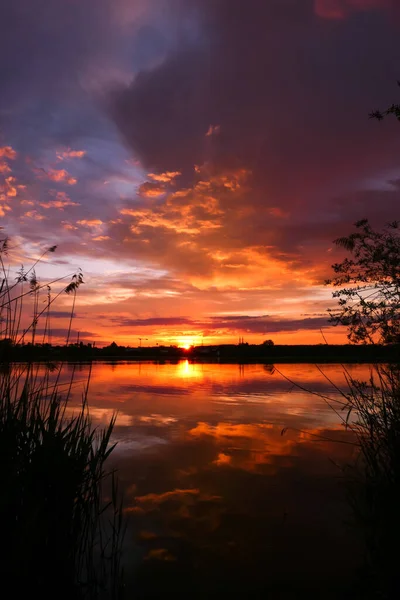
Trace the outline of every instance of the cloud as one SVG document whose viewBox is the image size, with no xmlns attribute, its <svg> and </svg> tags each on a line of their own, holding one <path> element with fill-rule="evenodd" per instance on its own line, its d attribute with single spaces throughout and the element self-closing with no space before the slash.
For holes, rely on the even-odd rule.
<svg viewBox="0 0 400 600">
<path fill-rule="evenodd" d="M 182 325 L 193 324 L 193 322 L 189 319 L 181 317 L 156 317 L 145 319 L 134 319 L 126 317 L 112 317 L 109 319 L 112 323 L 116 323 L 121 326 L 133 327 L 138 326 L 167 326 Z"/>
<path fill-rule="evenodd" d="M 74 202 L 69 201 L 65 201 L 55 200 L 53 201 L 46 202 L 44 203 L 40 203 L 40 206 L 47 209 L 53 208 L 57 209 L 62 210 L 67 206 L 79 206 L 79 204 Z"/>
<path fill-rule="evenodd" d="M 0 158 L 4 158 L 12 160 L 16 159 L 17 155 L 16 151 L 10 146 L 2 146 L 4 147 L 0 147 Z"/>
<path fill-rule="evenodd" d="M 385 174 L 398 168 L 396 157 L 400 148 L 399 137 L 394 127 L 377 127 L 367 118 L 372 106 L 385 106 L 396 91 L 395 82 L 397 67 L 392 48 L 399 47 L 397 29 L 382 18 L 365 13 L 361 22 L 350 19 L 324 36 L 325 22 L 314 17 L 312 3 L 290 1 L 284 8 L 277 0 L 260 3 L 245 12 L 239 0 L 214 2 L 192 0 L 189 4 L 170 1 L 171 13 L 175 16 L 178 29 L 195 14 L 198 37 L 191 39 L 183 36 L 164 61 L 136 75 L 130 83 L 115 88 L 110 95 L 109 112 L 128 148 L 140 157 L 141 164 L 153 173 L 181 172 L 175 191 L 165 202 L 149 207 L 124 209 L 123 216 L 132 216 L 134 222 L 119 224 L 120 236 L 131 249 L 158 261 L 167 268 L 197 270 L 212 276 L 244 263 L 236 260 L 239 254 L 256 257 L 259 265 L 277 260 L 307 273 L 306 279 L 317 281 L 330 267 L 326 253 L 336 235 L 358 218 L 375 213 L 383 221 L 393 212 L 388 203 L 376 210 L 372 202 L 358 207 L 359 213 L 354 220 L 355 206 L 348 199 L 369 186 L 368 180 L 374 172 L 383 181 Z M 214 198 L 221 214 L 200 224 L 190 219 L 200 195 Z M 215 181 L 222 182 L 225 173 L 246 172 L 246 181 L 226 181 L 224 192 L 235 184 L 234 195 L 221 198 L 221 190 L 212 189 Z M 347 2 L 354 10 L 374 7 L 376 3 Z M 217 255 L 226 255 L 225 261 L 214 260 Z M 139 238 L 148 241 L 140 248 Z M 336 201 L 343 198 L 341 211 Z M 176 206 L 181 193 L 182 205 Z M 332 107 L 327 115 L 324 106 Z M 199 180 L 205 181 L 201 190 Z"/>
<path fill-rule="evenodd" d="M 8 205 L 4 204 L 3 204 L 1 205 L 0 206 L 0 215 L 1 217 L 5 217 L 7 214 L 7 212 L 11 211 L 11 209 Z M 2 201 L 1 196 L 0 197 L 0 201 Z"/>
<path fill-rule="evenodd" d="M 76 202 L 73 202 L 65 192 L 59 192 L 53 191 L 52 194 L 56 199 L 45 202 L 41 202 L 38 204 L 44 208 L 49 209 L 54 208 L 63 211 L 66 207 L 71 206 L 80 206 L 80 204 Z"/>
<path fill-rule="evenodd" d="M 181 172 L 177 171 L 172 172 L 168 171 L 164 172 L 166 173 L 160 173 L 158 174 L 154 173 L 150 173 L 149 172 L 148 177 L 154 181 L 165 183 L 168 183 L 172 181 L 176 178 L 181 175 Z"/>
<path fill-rule="evenodd" d="M 134 206 L 129 205 L 120 210 L 122 221 L 112 224 L 109 229 L 110 236 L 129 240 L 137 255 L 152 254 L 156 260 L 172 268 L 190 270 L 194 275 L 201 272 L 209 271 L 216 267 L 220 268 L 221 261 L 213 259 L 213 249 L 221 247 L 221 237 L 219 233 L 226 223 L 224 216 L 227 209 L 231 218 L 240 219 L 241 209 L 238 204 L 246 187 L 247 174 L 244 170 L 232 171 L 216 174 L 204 167 L 196 170 L 196 178 L 191 187 L 171 190 L 161 199 L 148 204 L 136 202 Z M 237 204 L 237 213 L 231 210 Z M 144 240 L 151 240 L 151 244 Z"/>
<path fill-rule="evenodd" d="M 2 186 L 2 190 L 0 187 L 0 191 L 3 191 L 6 196 L 10 198 L 18 196 L 17 195 L 16 178 L 11 176 L 10 176 L 4 179 L 4 186 Z"/>
<path fill-rule="evenodd" d="M 69 185 L 75 185 L 77 182 L 77 180 L 69 174 L 66 170 L 62 169 L 60 170 L 53 169 L 49 171 L 48 171 L 47 175 L 52 181 L 59 182 L 67 183 Z"/>
<path fill-rule="evenodd" d="M 62 161 L 62 160 L 74 158 L 83 158 L 87 153 L 87 151 L 83 150 L 76 150 L 68 149 L 63 151 L 57 152 L 57 156 L 58 160 Z"/>
<path fill-rule="evenodd" d="M 328 316 L 324 317 L 313 317 L 302 319 L 285 319 L 281 317 L 277 318 L 265 317 L 235 317 L 229 319 L 216 317 L 212 319 L 212 327 L 217 330 L 224 329 L 229 329 L 233 331 L 242 331 L 248 333 L 268 334 L 288 331 L 311 330 L 317 330 L 322 327 L 326 327 L 328 323 Z"/>
<path fill-rule="evenodd" d="M 45 216 L 40 214 L 35 210 L 31 211 L 29 211 L 23 214 L 23 217 L 27 219 L 32 219 L 36 221 L 42 221 L 46 219 L 46 217 Z"/>
<path fill-rule="evenodd" d="M 209 335 L 214 335 L 219 331 L 223 331 L 227 330 L 233 335 L 237 333 L 261 334 L 264 335 L 281 332 L 290 332 L 302 330 L 318 330 L 322 327 L 326 327 L 328 323 L 328 314 L 324 317 L 309 317 L 302 319 L 285 319 L 281 317 L 236 315 L 238 316 L 217 316 L 202 320 L 186 318 L 187 317 L 155 317 L 143 319 L 137 319 L 126 317 L 119 317 L 115 316 L 108 319 L 111 323 L 116 324 L 121 327 L 167 327 L 178 326 L 191 327 L 195 332 L 207 331 Z"/>
<path fill-rule="evenodd" d="M 64 169 L 51 169 L 47 170 L 40 168 L 35 170 L 40 179 L 46 178 L 52 181 L 61 183 L 65 183 L 69 185 L 74 185 L 77 183 L 77 179 L 73 177 Z"/>
<path fill-rule="evenodd" d="M 75 328 L 73 328 L 70 333 L 70 341 L 75 341 L 78 331 L 81 342 L 87 339 L 97 338 L 100 336 L 95 332 L 83 330 L 78 330 Z M 54 328 L 52 326 L 50 331 L 52 338 L 57 338 L 62 341 L 60 342 L 64 344 L 69 332 L 69 328 Z M 39 336 L 50 333 L 48 329 L 39 328 L 35 331 Z"/>
<path fill-rule="evenodd" d="M 100 219 L 83 219 L 77 221 L 77 224 L 90 228 L 97 227 L 101 226 L 103 223 Z"/>
<path fill-rule="evenodd" d="M 11 168 L 9 166 L 6 162 L 1 162 L 0 165 L 0 174 L 3 174 L 11 172 Z"/>
<path fill-rule="evenodd" d="M 155 183 L 145 182 L 139 187 L 138 192 L 139 196 L 147 198 L 151 198 L 158 197 L 162 195 L 166 192 L 165 188 Z"/>
<path fill-rule="evenodd" d="M 62 221 L 61 224 L 63 228 L 64 229 L 68 231 L 73 231 L 79 229 L 74 225 L 65 221 Z"/>
</svg>

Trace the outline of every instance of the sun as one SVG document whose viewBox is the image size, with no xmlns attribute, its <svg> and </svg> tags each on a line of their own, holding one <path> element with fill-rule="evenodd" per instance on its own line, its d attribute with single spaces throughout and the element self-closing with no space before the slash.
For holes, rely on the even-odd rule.
<svg viewBox="0 0 400 600">
<path fill-rule="evenodd" d="M 194 338 L 190 337 L 183 337 L 177 340 L 179 348 L 181 348 L 185 350 L 189 350 L 191 347 L 195 345 L 195 341 Z"/>
</svg>

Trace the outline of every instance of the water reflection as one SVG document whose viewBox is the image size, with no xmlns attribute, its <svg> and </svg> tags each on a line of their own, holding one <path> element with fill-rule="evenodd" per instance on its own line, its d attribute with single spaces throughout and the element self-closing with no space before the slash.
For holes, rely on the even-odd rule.
<svg viewBox="0 0 400 600">
<path fill-rule="evenodd" d="M 119 443 L 112 459 L 119 470 L 130 521 L 126 552 L 128 597 L 147 598 L 166 596 L 200 598 L 209 597 L 344 598 L 358 559 L 356 543 L 344 522 L 348 517 L 340 467 L 354 460 L 354 448 L 338 417 L 325 400 L 294 387 L 288 380 L 323 394 L 333 402 L 340 399 L 335 386 L 345 388 L 345 378 L 340 366 L 324 365 L 325 376 L 313 365 L 281 365 L 277 371 L 263 365 L 240 365 L 192 364 L 185 361 L 177 364 L 97 364 L 93 367 L 90 390 L 90 408 L 93 419 L 101 423 L 108 421 L 113 411 L 118 410 L 115 438 Z M 353 375 L 367 378 L 368 366 L 348 367 Z"/>
</svg>

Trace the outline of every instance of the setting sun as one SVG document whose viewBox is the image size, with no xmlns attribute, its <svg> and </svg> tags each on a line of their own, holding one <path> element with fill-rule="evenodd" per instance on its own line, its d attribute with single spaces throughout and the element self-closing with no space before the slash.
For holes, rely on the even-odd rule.
<svg viewBox="0 0 400 600">
<path fill-rule="evenodd" d="M 201 344 L 201 338 L 199 337 L 179 337 L 181 338 L 177 338 L 176 343 L 178 347 L 183 349 L 188 350 L 192 347 Z"/>
</svg>

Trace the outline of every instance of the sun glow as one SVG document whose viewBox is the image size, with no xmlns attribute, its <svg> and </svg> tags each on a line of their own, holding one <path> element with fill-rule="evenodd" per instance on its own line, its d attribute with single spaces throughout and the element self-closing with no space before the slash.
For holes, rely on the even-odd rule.
<svg viewBox="0 0 400 600">
<path fill-rule="evenodd" d="M 193 346 L 200 345 L 202 340 L 201 336 L 196 337 L 196 336 L 183 336 L 176 339 L 176 344 L 177 342 L 178 347 L 183 349 L 188 350 Z"/>
</svg>

